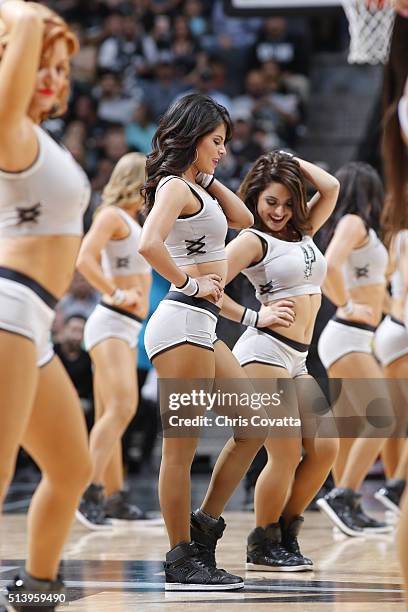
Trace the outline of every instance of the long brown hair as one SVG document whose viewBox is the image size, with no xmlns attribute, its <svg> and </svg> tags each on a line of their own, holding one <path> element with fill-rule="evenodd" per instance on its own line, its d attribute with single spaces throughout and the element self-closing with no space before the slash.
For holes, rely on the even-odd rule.
<svg viewBox="0 0 408 612">
<path fill-rule="evenodd" d="M 226 142 L 231 139 L 232 125 L 228 110 L 209 97 L 199 94 L 189 94 L 177 100 L 173 103 L 162 117 L 152 141 L 153 150 L 147 157 L 146 170 L 147 178 L 142 192 L 145 198 L 146 203 L 144 211 L 147 217 L 153 206 L 156 188 L 161 178 L 168 175 L 180 175 L 188 169 L 194 161 L 197 145 L 200 139 L 217 128 L 219 124 L 224 124 L 226 129 Z"/>
<path fill-rule="evenodd" d="M 383 138 L 382 144 L 386 185 L 386 201 L 382 216 L 383 231 L 386 235 L 408 228 L 408 150 L 402 138 L 398 115 L 398 104 L 403 92 L 408 73 L 407 55 L 408 51 L 408 20 L 397 15 L 395 23 L 389 61 L 386 67 L 384 77 L 384 99 Z"/>
<path fill-rule="evenodd" d="M 260 194 L 272 183 L 279 183 L 288 188 L 293 201 L 293 215 L 289 223 L 298 233 L 302 235 L 311 229 L 304 177 L 303 177 L 299 163 L 293 158 L 279 151 L 273 151 L 259 157 L 252 166 L 245 177 L 239 189 L 238 195 L 245 203 L 254 216 L 255 221 L 253 227 L 263 231 L 268 231 L 258 213 L 258 202 Z"/>
</svg>

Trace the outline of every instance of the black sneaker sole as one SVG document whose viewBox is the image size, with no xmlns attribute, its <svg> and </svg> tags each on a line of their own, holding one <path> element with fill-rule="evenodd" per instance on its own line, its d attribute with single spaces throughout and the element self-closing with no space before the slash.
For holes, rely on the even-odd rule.
<svg viewBox="0 0 408 612">
<path fill-rule="evenodd" d="M 214 585 L 208 584 L 196 584 L 174 583 L 165 582 L 165 591 L 223 591 L 238 590 L 244 588 L 244 582 L 242 581 L 241 583 L 229 584 L 218 584 Z"/>
<path fill-rule="evenodd" d="M 76 510 L 75 515 L 78 521 L 84 526 L 90 530 L 95 531 L 103 531 L 112 530 L 113 525 L 110 521 L 105 524 L 99 524 L 91 522 L 80 510 Z"/>
<path fill-rule="evenodd" d="M 247 562 L 246 565 L 246 570 L 249 571 L 274 572 L 288 572 L 313 571 L 313 566 L 308 565 L 308 566 L 303 565 L 291 566 L 275 566 L 258 564 Z"/>
<path fill-rule="evenodd" d="M 362 529 L 354 530 L 345 524 L 327 502 L 324 498 L 317 500 L 316 502 L 319 507 L 328 517 L 332 522 L 336 526 L 346 535 L 353 537 L 361 537 L 365 535 L 364 531 Z"/>
<path fill-rule="evenodd" d="M 401 512 L 400 507 L 395 504 L 386 496 L 381 494 L 380 491 L 376 491 L 378 492 L 374 493 L 374 498 L 378 501 L 382 503 L 385 507 L 393 512 L 399 516 L 400 516 Z"/>
</svg>

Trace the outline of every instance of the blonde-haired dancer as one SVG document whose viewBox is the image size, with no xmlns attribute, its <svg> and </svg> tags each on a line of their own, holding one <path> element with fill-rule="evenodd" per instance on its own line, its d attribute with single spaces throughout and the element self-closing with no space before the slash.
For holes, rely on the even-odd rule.
<svg viewBox="0 0 408 612">
<path fill-rule="evenodd" d="M 135 218 L 144 201 L 140 193 L 145 177 L 145 157 L 138 153 L 129 153 L 119 160 L 103 193 L 102 204 L 82 245 L 77 264 L 79 270 L 94 287 L 104 295 L 86 323 L 84 334 L 85 347 L 89 352 L 94 366 L 95 413 L 96 421 L 90 435 L 90 445 L 93 468 L 92 481 L 82 499 L 77 517 L 89 529 L 102 529 L 111 527 L 105 516 L 120 520 L 135 520 L 144 517 L 137 508 L 126 503 L 123 492 L 123 475 L 121 437 L 135 413 L 138 400 L 136 369 L 136 355 L 138 336 L 148 309 L 149 292 L 151 283 L 151 268 L 138 252 L 141 232 L 141 227 Z"/>
</svg>

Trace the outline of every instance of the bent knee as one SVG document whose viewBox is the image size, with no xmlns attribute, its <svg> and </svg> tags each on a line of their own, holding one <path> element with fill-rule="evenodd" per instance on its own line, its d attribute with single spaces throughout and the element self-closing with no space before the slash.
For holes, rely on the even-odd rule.
<svg viewBox="0 0 408 612">
<path fill-rule="evenodd" d="M 333 464 L 338 454 L 340 446 L 340 441 L 336 438 L 324 438 L 317 440 L 314 448 L 311 452 L 308 448 L 306 454 L 309 456 L 314 456 L 317 461 L 322 464 Z"/>
<path fill-rule="evenodd" d="M 88 448 L 85 448 L 70 457 L 66 456 L 60 461 L 56 461 L 52 467 L 43 469 L 43 472 L 47 479 L 57 486 L 62 486 L 73 491 L 80 491 L 84 490 L 91 480 L 93 468 L 90 454 Z"/>
</svg>

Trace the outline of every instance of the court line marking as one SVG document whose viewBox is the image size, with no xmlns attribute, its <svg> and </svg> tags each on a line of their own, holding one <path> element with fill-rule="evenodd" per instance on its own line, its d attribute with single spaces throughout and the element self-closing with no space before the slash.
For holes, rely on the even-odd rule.
<svg viewBox="0 0 408 612">
<path fill-rule="evenodd" d="M 295 587 L 293 586 L 278 586 L 255 584 L 246 584 L 247 592 L 251 591 L 268 592 L 302 592 L 325 593 L 329 592 L 338 593 L 342 592 L 353 593 L 404 593 L 404 589 L 390 589 L 348 588 L 334 587 L 304 586 Z M 125 589 L 135 590 L 140 589 L 148 589 L 157 588 L 161 589 L 165 586 L 163 582 L 148 582 L 128 581 L 77 581 L 68 580 L 64 581 L 66 588 L 102 588 Z M 3 580 L 0 580 L 0 584 L 7 582 Z"/>
</svg>

